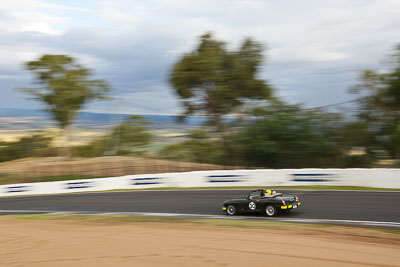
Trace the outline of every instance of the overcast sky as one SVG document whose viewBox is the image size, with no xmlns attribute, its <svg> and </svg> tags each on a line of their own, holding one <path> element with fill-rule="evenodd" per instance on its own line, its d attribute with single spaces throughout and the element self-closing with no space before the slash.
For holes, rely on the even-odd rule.
<svg viewBox="0 0 400 267">
<path fill-rule="evenodd" d="M 180 55 L 193 49 L 200 35 L 212 31 L 216 37 L 229 43 L 231 48 L 236 48 L 244 37 L 251 37 L 265 44 L 267 48 L 265 53 L 267 59 L 259 76 L 272 84 L 277 94 L 289 101 L 311 107 L 346 101 L 356 97 L 347 93 L 348 88 L 356 83 L 359 71 L 365 69 L 382 69 L 382 62 L 400 40 L 400 0 L 279 0 L 112 0 L 1 0 L 0 5 L 0 107 L 19 108 L 39 108 L 40 106 L 13 88 L 31 85 L 32 78 L 28 72 L 23 70 L 23 62 L 35 59 L 46 53 L 74 55 L 84 65 L 94 69 L 96 76 L 107 80 L 112 84 L 115 101 L 91 103 L 86 109 L 91 111 L 148 114 L 179 114 L 179 104 L 167 82 L 171 66 Z"/>
</svg>

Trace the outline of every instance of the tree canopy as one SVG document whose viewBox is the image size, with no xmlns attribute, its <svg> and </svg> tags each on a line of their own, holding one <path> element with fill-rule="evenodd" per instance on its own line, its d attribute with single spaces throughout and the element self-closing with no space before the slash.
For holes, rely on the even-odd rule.
<svg viewBox="0 0 400 267">
<path fill-rule="evenodd" d="M 95 139 L 88 144 L 75 147 L 75 154 L 84 157 L 92 157 L 108 155 L 144 154 L 146 151 L 146 146 L 151 143 L 153 136 L 148 128 L 149 124 L 143 117 L 134 115 L 129 117 L 121 123 L 115 126 L 110 130 L 110 134 L 105 135 Z"/>
<path fill-rule="evenodd" d="M 35 83 L 39 86 L 28 88 L 21 88 L 22 91 L 30 95 L 35 99 L 41 102 L 46 106 L 45 110 L 49 112 L 58 123 L 60 127 L 64 129 L 70 125 L 77 112 L 88 102 L 95 99 L 106 99 L 106 93 L 111 89 L 106 81 L 98 79 L 89 79 L 92 74 L 91 70 L 80 65 L 75 58 L 65 55 L 43 55 L 37 60 L 26 62 L 25 67 L 28 70 L 33 72 L 35 76 Z"/>
<path fill-rule="evenodd" d="M 366 70 L 361 73 L 360 84 L 352 88 L 352 92 L 362 94 L 359 103 L 359 110 L 358 115 L 359 123 L 363 123 L 365 126 L 359 129 L 358 135 L 371 136 L 374 138 L 368 138 L 369 141 L 363 145 L 366 146 L 369 153 L 375 155 L 379 154 L 383 157 L 388 157 L 400 159 L 400 45 L 398 45 L 389 59 L 387 67 L 385 71 Z"/>
<path fill-rule="evenodd" d="M 239 131 L 233 135 L 236 150 L 245 165 L 260 166 L 275 168 L 284 168 L 290 166 L 290 168 L 315 167 L 315 166 L 328 167 L 338 166 L 341 163 L 337 161 L 343 154 L 338 143 L 338 135 L 340 128 L 340 118 L 335 114 L 331 114 L 318 111 L 314 111 L 302 110 L 300 106 L 296 105 L 290 105 L 279 101 L 271 103 L 268 107 L 262 108 L 258 108 L 253 115 L 246 120 L 242 124 Z"/>
<path fill-rule="evenodd" d="M 140 116 L 134 115 L 135 116 L 130 116 L 127 120 L 118 125 L 113 128 L 109 138 L 110 138 L 110 141 L 114 147 L 113 149 L 122 150 L 122 149 L 129 150 L 137 150 L 146 145 L 150 143 L 152 139 L 152 134 L 148 130 L 149 122 Z"/>
<path fill-rule="evenodd" d="M 242 43 L 238 50 L 229 51 L 226 43 L 213 38 L 212 34 L 206 34 L 200 37 L 200 42 L 194 50 L 182 56 L 174 65 L 170 75 L 170 82 L 175 92 L 181 98 L 184 109 L 183 117 L 195 114 L 199 114 L 208 115 L 210 124 L 216 127 L 226 145 L 225 129 L 223 120 L 223 116 L 232 113 L 237 108 L 247 101 L 252 100 L 263 100 L 268 99 L 271 95 L 271 87 L 264 81 L 257 77 L 258 72 L 263 62 L 263 48 L 261 44 L 251 39 L 245 39 Z"/>
<path fill-rule="evenodd" d="M 215 118 L 230 113 L 247 99 L 267 99 L 271 94 L 271 88 L 262 80 L 257 78 L 256 76 L 263 60 L 263 49 L 261 44 L 250 39 L 245 39 L 238 51 L 229 51 L 226 47 L 225 43 L 214 39 L 211 34 L 206 34 L 200 37 L 200 42 L 195 50 L 186 54 L 176 62 L 171 73 L 170 82 L 178 96 L 182 99 L 185 110 L 184 115 L 191 115 L 195 113 L 202 113 Z"/>
</svg>

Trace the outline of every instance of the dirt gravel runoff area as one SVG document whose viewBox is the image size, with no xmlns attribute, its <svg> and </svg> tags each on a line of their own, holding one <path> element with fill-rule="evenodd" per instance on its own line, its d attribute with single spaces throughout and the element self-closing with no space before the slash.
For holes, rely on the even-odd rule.
<svg viewBox="0 0 400 267">
<path fill-rule="evenodd" d="M 74 216 L 24 215 L 26 216 L 0 216 L 0 266 L 158 266 L 274 266 L 278 265 L 311 266 L 399 266 L 400 258 L 400 235 L 379 230 L 350 227 L 327 226 L 256 222 L 215 220 L 188 220 L 126 217 Z"/>
</svg>

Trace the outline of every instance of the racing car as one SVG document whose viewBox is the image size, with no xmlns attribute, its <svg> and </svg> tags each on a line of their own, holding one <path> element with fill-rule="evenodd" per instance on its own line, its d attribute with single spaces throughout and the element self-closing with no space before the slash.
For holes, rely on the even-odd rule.
<svg viewBox="0 0 400 267">
<path fill-rule="evenodd" d="M 294 195 L 283 195 L 282 193 L 278 193 L 274 191 L 262 189 L 258 189 L 250 192 L 247 196 L 243 196 L 230 200 L 224 201 L 222 208 L 227 214 L 232 216 L 241 213 L 264 213 L 268 216 L 271 217 L 275 216 L 280 213 L 287 213 L 294 209 L 296 209 L 301 205 L 300 201 L 298 197 Z"/>
</svg>

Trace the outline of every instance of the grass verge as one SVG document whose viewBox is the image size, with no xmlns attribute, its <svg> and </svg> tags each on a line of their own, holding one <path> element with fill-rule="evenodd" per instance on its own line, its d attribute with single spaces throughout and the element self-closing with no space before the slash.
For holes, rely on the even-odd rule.
<svg viewBox="0 0 400 267">
<path fill-rule="evenodd" d="M 68 175 L 37 177 L 22 177 L 21 175 L 15 174 L 0 173 L 0 185 L 1 185 L 24 183 L 48 182 L 73 180 L 86 179 L 102 178 L 105 176 L 101 176 L 79 175 Z"/>
</svg>

